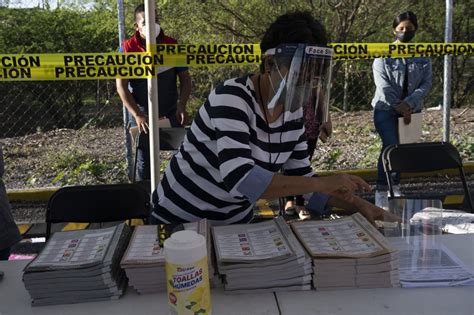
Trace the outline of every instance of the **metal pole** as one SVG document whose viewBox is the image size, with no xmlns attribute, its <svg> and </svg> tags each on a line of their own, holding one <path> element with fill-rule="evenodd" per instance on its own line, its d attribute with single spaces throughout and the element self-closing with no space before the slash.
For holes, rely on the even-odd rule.
<svg viewBox="0 0 474 315">
<path fill-rule="evenodd" d="M 443 91 L 443 142 L 449 142 L 450 134 L 450 118 L 451 96 L 451 90 L 452 68 L 452 55 L 444 55 L 444 68 Z M 453 0 L 446 0 L 446 10 L 445 33 L 445 42 L 449 44 L 452 40 L 452 18 Z"/>
<path fill-rule="evenodd" d="M 159 140 L 159 128 L 158 123 L 159 119 L 158 104 L 158 84 L 156 77 L 148 78 L 148 107 L 149 119 L 150 135 L 149 139 L 150 143 L 150 160 L 151 182 L 151 192 L 155 189 L 160 179 L 160 167 L 161 163 L 160 159 Z M 156 36 L 157 36 L 155 28 L 155 0 L 147 0 L 145 3 L 145 18 L 147 34 L 146 33 L 147 53 L 152 53 L 156 52 Z"/>
<path fill-rule="evenodd" d="M 133 176 L 132 172 L 133 170 L 132 147 L 132 143 L 130 134 L 128 131 L 128 125 L 130 117 L 128 110 L 123 105 L 122 109 L 124 133 L 126 154 L 127 167 L 127 171 L 129 180 L 132 180 Z M 117 12 L 118 26 L 119 46 L 121 47 L 125 39 L 125 25 L 124 10 L 123 6 L 124 6 L 123 0 L 117 0 Z"/>
<path fill-rule="evenodd" d="M 343 111 L 346 112 L 348 111 L 348 94 L 349 82 L 348 84 L 349 78 L 349 70 L 348 72 L 349 65 L 348 67 L 349 62 L 347 60 L 344 65 L 344 78 L 343 97 Z"/>
</svg>

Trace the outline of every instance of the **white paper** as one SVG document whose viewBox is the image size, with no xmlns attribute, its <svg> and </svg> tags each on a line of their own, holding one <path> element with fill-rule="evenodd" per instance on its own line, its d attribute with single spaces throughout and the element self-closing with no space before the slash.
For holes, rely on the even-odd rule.
<svg viewBox="0 0 474 315">
<path fill-rule="evenodd" d="M 466 285 L 474 285 L 474 273 L 455 255 L 444 246 L 435 247 L 413 246 L 402 241 L 395 241 L 391 244 L 400 249 L 400 282 L 403 287 L 440 287 Z"/>
<path fill-rule="evenodd" d="M 249 225 L 247 224 L 239 225 L 219 226 L 213 227 L 213 234 L 218 261 L 225 262 L 240 262 L 261 260 L 279 258 L 284 258 L 293 254 L 286 240 L 278 226 L 274 220 Z"/>
<path fill-rule="evenodd" d="M 456 210 L 442 209 L 429 207 L 424 209 L 420 212 L 416 213 L 411 220 L 430 221 L 441 226 L 443 231 L 448 233 L 455 234 L 463 234 L 474 233 L 474 214 Z"/>
<path fill-rule="evenodd" d="M 380 233 L 369 228 L 370 224 L 360 214 L 356 213 L 354 215 L 340 219 L 325 221 L 304 221 L 292 223 L 292 226 L 298 237 L 313 257 L 364 257 L 380 255 L 391 252 Z M 367 226 L 361 222 L 367 222 Z"/>
<path fill-rule="evenodd" d="M 422 132 L 422 113 L 412 113 L 411 116 L 411 120 L 410 124 L 406 125 L 404 121 L 403 117 L 398 118 L 398 126 L 399 142 L 400 144 L 409 143 L 414 143 L 418 142 L 421 138 Z"/>
</svg>

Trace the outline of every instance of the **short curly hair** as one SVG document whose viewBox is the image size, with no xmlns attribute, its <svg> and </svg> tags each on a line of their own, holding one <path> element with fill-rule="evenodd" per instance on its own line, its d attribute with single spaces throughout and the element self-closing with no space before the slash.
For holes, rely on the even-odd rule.
<svg viewBox="0 0 474 315">
<path fill-rule="evenodd" d="M 268 27 L 261 41 L 260 46 L 262 53 L 269 49 L 285 43 L 296 43 L 315 44 L 321 46 L 327 46 L 328 42 L 328 36 L 322 24 L 312 16 L 309 11 L 293 11 L 280 16 Z M 264 68 L 263 61 L 260 68 L 262 74 Z"/>
<path fill-rule="evenodd" d="M 327 45 L 328 39 L 326 32 L 322 24 L 312 16 L 309 11 L 294 11 L 296 12 L 287 13 L 277 18 L 266 31 L 260 44 L 262 51 L 272 48 L 284 43 L 302 43 L 323 45 Z"/>
</svg>

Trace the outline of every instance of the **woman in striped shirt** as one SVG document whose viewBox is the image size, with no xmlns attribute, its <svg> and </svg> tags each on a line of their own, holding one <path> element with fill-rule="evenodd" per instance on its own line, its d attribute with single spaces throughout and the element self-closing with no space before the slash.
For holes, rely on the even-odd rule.
<svg viewBox="0 0 474 315">
<path fill-rule="evenodd" d="M 356 190 L 368 190 L 369 186 L 359 177 L 348 175 L 337 175 L 320 178 L 313 175 L 308 157 L 306 139 L 304 134 L 302 102 L 303 95 L 322 96 L 324 91 L 315 88 L 317 81 L 320 85 L 324 78 L 313 73 L 328 67 L 315 66 L 315 59 L 310 60 L 307 68 L 295 66 L 299 60 L 302 66 L 306 54 L 328 44 L 324 27 L 307 12 L 294 12 L 279 17 L 267 30 L 261 43 L 262 52 L 266 52 L 260 73 L 229 80 L 212 91 L 198 112 L 178 152 L 171 160 L 158 187 L 153 194 L 152 224 L 191 222 L 206 218 L 213 224 L 247 223 L 252 219 L 254 205 L 259 198 L 272 199 L 290 195 L 304 195 L 308 202 L 308 208 L 325 213 L 333 206 L 359 211 L 372 221 L 385 212 L 353 194 Z M 289 50 L 293 53 L 293 58 L 278 57 L 278 52 Z M 316 105 L 324 103 L 320 99 Z M 300 43 L 285 46 L 288 43 Z M 306 89 L 309 83 L 311 90 Z"/>
</svg>

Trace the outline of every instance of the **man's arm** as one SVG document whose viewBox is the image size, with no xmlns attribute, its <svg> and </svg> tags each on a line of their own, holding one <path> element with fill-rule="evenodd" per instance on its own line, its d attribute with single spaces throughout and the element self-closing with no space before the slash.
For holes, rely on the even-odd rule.
<svg viewBox="0 0 474 315">
<path fill-rule="evenodd" d="M 128 88 L 128 84 L 129 80 L 128 79 L 124 79 L 116 78 L 116 85 L 117 91 L 124 105 L 127 109 L 133 116 L 135 120 L 140 131 L 147 133 L 149 128 L 148 123 L 148 118 L 140 110 L 137 105 L 133 96 L 130 92 Z"/>
<path fill-rule="evenodd" d="M 186 105 L 191 93 L 192 83 L 190 75 L 188 70 L 178 72 L 179 83 L 180 81 L 180 86 L 179 101 L 177 105 L 176 117 L 178 122 L 182 125 L 186 124 L 188 119 L 186 111 Z"/>
</svg>

